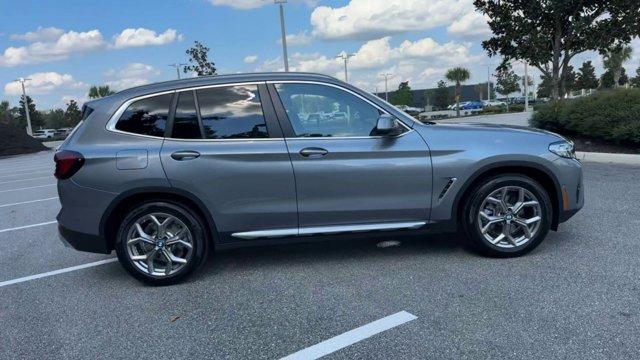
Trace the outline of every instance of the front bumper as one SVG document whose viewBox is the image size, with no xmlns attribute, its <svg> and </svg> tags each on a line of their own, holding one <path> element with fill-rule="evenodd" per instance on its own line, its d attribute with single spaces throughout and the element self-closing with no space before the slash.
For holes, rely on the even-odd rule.
<svg viewBox="0 0 640 360">
<path fill-rule="evenodd" d="M 561 223 L 566 221 L 576 214 L 584 205 L 585 198 L 584 196 L 583 173 L 581 164 L 578 160 L 561 158 L 554 161 L 560 175 L 558 178 L 560 182 L 562 196 L 560 200 L 558 222 Z"/>
<path fill-rule="evenodd" d="M 59 239 L 67 246 L 73 247 L 75 249 L 81 251 L 106 254 L 110 254 L 112 252 L 108 248 L 106 239 L 100 236 L 73 231 L 65 227 L 59 223 L 58 226 L 58 231 Z"/>
</svg>

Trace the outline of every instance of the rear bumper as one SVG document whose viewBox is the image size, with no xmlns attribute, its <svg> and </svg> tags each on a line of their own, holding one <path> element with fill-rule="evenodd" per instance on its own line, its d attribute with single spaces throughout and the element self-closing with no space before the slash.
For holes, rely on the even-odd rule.
<svg viewBox="0 0 640 360">
<path fill-rule="evenodd" d="M 69 229 L 60 224 L 58 224 L 59 239 L 67 246 L 73 247 L 75 249 L 81 251 L 96 253 L 108 254 L 112 252 L 108 248 L 106 240 L 101 236 L 78 232 Z"/>
</svg>

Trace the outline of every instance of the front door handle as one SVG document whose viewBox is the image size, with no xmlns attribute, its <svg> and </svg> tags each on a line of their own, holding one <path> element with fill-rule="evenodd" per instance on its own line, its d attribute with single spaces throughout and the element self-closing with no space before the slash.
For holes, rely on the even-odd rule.
<svg viewBox="0 0 640 360">
<path fill-rule="evenodd" d="M 310 148 L 306 148 L 302 149 L 299 153 L 304 157 L 311 158 L 316 158 L 325 156 L 328 152 L 326 149 L 314 147 L 308 147 Z"/>
<path fill-rule="evenodd" d="M 196 158 L 200 156 L 200 153 L 196 151 L 192 151 L 188 150 L 190 151 L 177 151 L 172 153 L 171 156 L 174 160 L 182 161 L 185 160 L 191 160 Z"/>
</svg>

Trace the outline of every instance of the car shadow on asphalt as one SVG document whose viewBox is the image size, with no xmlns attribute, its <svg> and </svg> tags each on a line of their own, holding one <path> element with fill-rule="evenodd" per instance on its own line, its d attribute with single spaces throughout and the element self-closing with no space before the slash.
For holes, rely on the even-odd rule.
<svg viewBox="0 0 640 360">
<path fill-rule="evenodd" d="M 340 241 L 324 241 L 304 243 L 272 245 L 219 251 L 212 255 L 200 270 L 186 281 L 190 282 L 211 277 L 221 273 L 281 269 L 290 266 L 306 266 L 325 263 L 331 266 L 348 263 L 354 266 L 385 259 L 392 255 L 395 261 L 400 261 L 404 258 L 422 257 L 426 262 L 432 256 L 436 257 L 463 254 L 470 256 L 478 256 L 465 243 L 464 239 L 459 235 L 455 234 L 423 236 L 419 238 L 389 239 L 371 239 Z M 399 244 L 386 247 L 377 247 L 381 241 L 399 241 Z"/>
</svg>

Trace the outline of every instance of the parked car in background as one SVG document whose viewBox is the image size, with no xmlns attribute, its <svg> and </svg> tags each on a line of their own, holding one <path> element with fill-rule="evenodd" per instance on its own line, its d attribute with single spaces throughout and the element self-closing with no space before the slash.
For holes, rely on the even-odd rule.
<svg viewBox="0 0 640 360">
<path fill-rule="evenodd" d="M 55 137 L 56 131 L 53 129 L 41 129 L 33 132 L 33 137 L 39 139 L 52 139 Z"/>
<path fill-rule="evenodd" d="M 507 103 L 503 101 L 493 100 L 483 100 L 482 102 L 485 107 L 492 107 L 507 106 Z"/>
<path fill-rule="evenodd" d="M 55 137 L 58 138 L 66 138 L 72 130 L 74 128 L 60 128 L 55 131 Z"/>
<path fill-rule="evenodd" d="M 478 101 L 470 101 L 469 102 L 465 102 L 465 103 L 460 105 L 460 109 L 463 110 L 471 110 L 482 109 L 484 106 L 482 102 Z"/>
<path fill-rule="evenodd" d="M 573 144 L 557 134 L 534 129 L 482 124 L 423 124 L 372 94 L 326 75 L 285 72 L 224 75 L 177 80 L 132 88 L 85 104 L 88 114 L 55 154 L 57 188 L 62 207 L 57 217 L 60 236 L 78 250 L 101 253 L 116 252 L 121 265 L 134 277 L 152 284 L 174 284 L 198 268 L 212 249 L 330 239 L 347 241 L 361 236 L 387 238 L 462 230 L 479 251 L 489 256 L 510 257 L 526 254 L 540 244 L 550 229 L 555 230 L 584 206 L 582 168 L 573 151 Z M 339 120 L 320 119 L 319 112 L 328 113 L 340 108 Z M 314 116 L 318 121 L 303 121 Z"/>
</svg>

